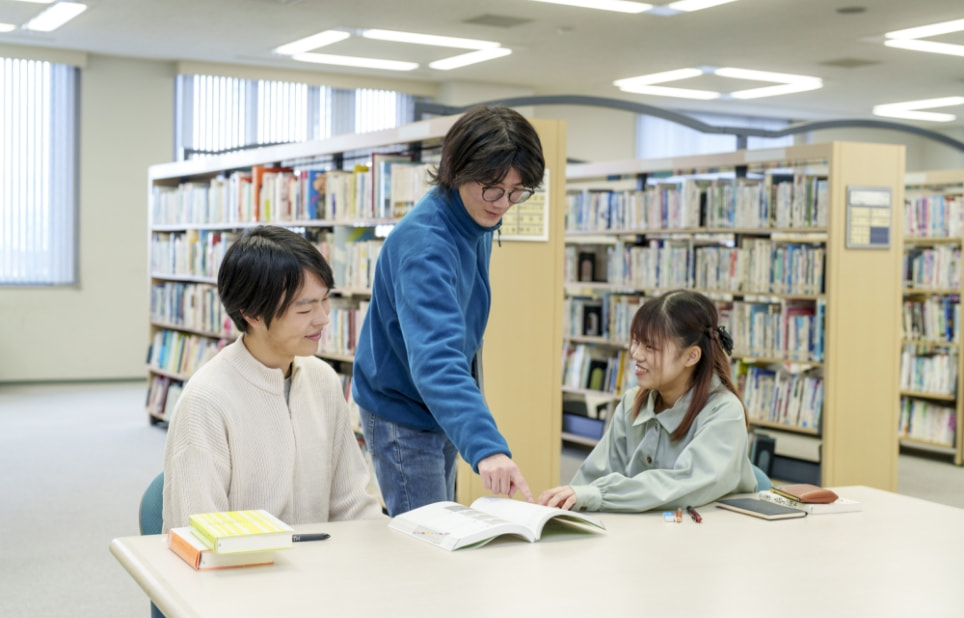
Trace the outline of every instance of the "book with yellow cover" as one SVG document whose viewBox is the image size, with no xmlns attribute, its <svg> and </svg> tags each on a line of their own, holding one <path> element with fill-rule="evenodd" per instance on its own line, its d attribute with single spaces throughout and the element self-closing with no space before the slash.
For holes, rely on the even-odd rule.
<svg viewBox="0 0 964 618">
<path fill-rule="evenodd" d="M 219 553 L 227 553 L 253 551 L 271 549 L 284 549 L 292 547 L 292 538 L 293 528 L 270 513 L 261 509 L 254 510 L 229 511 L 193 514 L 189 519 L 193 532 L 206 546 Z"/>
<path fill-rule="evenodd" d="M 171 528 L 168 532 L 167 540 L 169 548 L 195 570 L 207 570 L 266 565 L 274 564 L 274 550 L 265 550 L 229 553 L 217 553 L 205 545 L 192 531 L 190 526 Z"/>
</svg>

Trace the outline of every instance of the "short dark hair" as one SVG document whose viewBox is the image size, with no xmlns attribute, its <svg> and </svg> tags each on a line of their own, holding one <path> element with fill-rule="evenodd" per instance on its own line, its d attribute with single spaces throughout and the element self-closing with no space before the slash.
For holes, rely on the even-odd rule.
<svg viewBox="0 0 964 618">
<path fill-rule="evenodd" d="M 516 111 L 506 106 L 477 106 L 472 108 L 456 121 L 443 138 L 441 156 L 437 172 L 432 175 L 432 181 L 442 188 L 452 191 L 469 182 L 478 182 L 484 185 L 495 185 L 503 180 L 512 167 L 518 172 L 523 186 L 534 189 L 540 186 L 544 177 L 545 163 L 540 140 L 536 131 L 529 121 Z"/>
<path fill-rule="evenodd" d="M 670 438 L 675 441 L 686 435 L 695 419 L 709 398 L 713 375 L 718 376 L 725 388 L 733 393 L 742 402 L 740 395 L 732 381 L 729 354 L 732 348 L 732 341 L 726 331 L 721 329 L 717 307 L 706 295 L 690 290 L 673 290 L 646 301 L 637 311 L 631 323 L 631 335 L 633 342 L 661 348 L 667 341 L 673 341 L 682 349 L 694 346 L 700 347 L 701 355 L 693 374 L 693 396 L 683 419 Z M 634 402 L 633 417 L 637 417 L 649 394 L 649 389 L 640 389 Z"/>
<path fill-rule="evenodd" d="M 240 332 L 248 332 L 248 325 L 244 317 L 262 318 L 268 328 L 274 318 L 283 315 L 304 283 L 306 271 L 315 273 L 329 290 L 335 286 L 331 268 L 318 249 L 302 236 L 282 227 L 261 225 L 246 230 L 226 252 L 218 273 L 218 291 L 222 305 Z"/>
</svg>

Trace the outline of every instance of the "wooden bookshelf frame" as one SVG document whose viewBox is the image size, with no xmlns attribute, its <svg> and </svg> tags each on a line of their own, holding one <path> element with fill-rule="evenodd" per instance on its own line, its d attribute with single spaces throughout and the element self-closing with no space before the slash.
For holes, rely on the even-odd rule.
<svg viewBox="0 0 964 618">
<path fill-rule="evenodd" d="M 955 426 L 954 445 L 950 447 L 907 437 L 899 437 L 900 445 L 907 448 L 949 456 L 954 465 L 964 465 L 964 397 L 961 392 L 964 387 L 964 336 L 960 342 L 935 342 L 902 340 L 900 344 L 912 343 L 938 347 L 953 348 L 957 354 L 957 372 L 956 395 L 925 393 L 901 390 L 899 398 L 910 397 L 942 403 L 953 403 L 955 411 Z M 905 190 L 905 207 L 917 196 L 940 194 L 955 194 L 964 202 L 964 170 L 934 170 L 930 171 L 909 172 L 904 176 Z M 934 237 L 911 236 L 904 230 L 902 253 L 912 247 L 934 247 L 944 245 L 955 245 L 964 249 L 964 236 Z M 960 288 L 934 289 L 904 288 L 901 280 L 902 290 L 901 303 L 909 297 L 939 297 L 955 295 L 964 300 L 964 282 Z M 902 215 L 901 228 L 905 229 Z"/>
<path fill-rule="evenodd" d="M 824 398 L 819 448 L 821 483 L 828 486 L 858 484 L 894 491 L 897 486 L 899 343 L 893 333 L 900 333 L 900 291 L 899 278 L 903 229 L 901 216 L 904 192 L 905 146 L 846 142 L 833 142 L 760 150 L 744 150 L 720 154 L 650 160 L 628 160 L 567 166 L 567 180 L 576 188 L 601 187 L 618 182 L 620 191 L 629 185 L 621 176 L 643 177 L 661 173 L 682 176 L 698 173 L 729 172 L 739 175 L 740 170 L 787 167 L 818 162 L 828 181 L 830 206 L 827 227 L 816 230 L 826 237 L 825 288 L 826 309 L 824 367 Z M 847 187 L 881 187 L 891 191 L 891 218 L 887 248 L 853 249 L 847 248 Z M 587 233 L 598 236 L 611 233 L 598 231 Z M 687 233 L 679 230 L 666 230 L 669 234 Z M 781 427 L 765 427 L 780 432 Z M 628 233 L 613 229 L 612 234 Z"/>
</svg>

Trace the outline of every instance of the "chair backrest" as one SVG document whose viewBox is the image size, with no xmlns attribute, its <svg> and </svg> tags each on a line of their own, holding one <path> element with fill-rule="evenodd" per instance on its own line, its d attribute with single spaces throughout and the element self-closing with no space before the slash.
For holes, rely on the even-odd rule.
<svg viewBox="0 0 964 618">
<path fill-rule="evenodd" d="M 773 485 L 769 478 L 763 470 L 754 464 L 751 464 L 757 481 L 757 491 L 765 491 L 770 489 Z"/>
<path fill-rule="evenodd" d="M 139 517 L 139 525 L 141 535 L 146 535 L 161 534 L 162 530 L 163 495 L 164 474 L 162 471 L 154 478 L 148 486 L 140 502 Z"/>
</svg>

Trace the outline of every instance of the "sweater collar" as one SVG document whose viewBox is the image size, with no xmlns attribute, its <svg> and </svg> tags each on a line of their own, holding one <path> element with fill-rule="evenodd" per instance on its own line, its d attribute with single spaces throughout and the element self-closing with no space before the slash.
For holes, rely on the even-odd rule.
<svg viewBox="0 0 964 618">
<path fill-rule="evenodd" d="M 440 210 L 445 218 L 452 222 L 459 234 L 469 239 L 474 240 L 485 234 L 498 230 L 502 224 L 502 219 L 494 226 L 486 227 L 479 224 L 470 216 L 458 191 L 444 189 L 439 186 L 432 189 L 439 199 Z"/>
<path fill-rule="evenodd" d="M 284 371 L 267 367 L 252 355 L 243 342 L 244 337 L 243 333 L 237 340 L 224 348 L 219 354 L 225 356 L 227 361 L 236 368 L 243 378 L 258 388 L 267 392 L 278 395 L 284 395 Z M 293 361 L 291 378 L 293 383 L 299 370 L 299 360 L 296 356 Z"/>
</svg>

